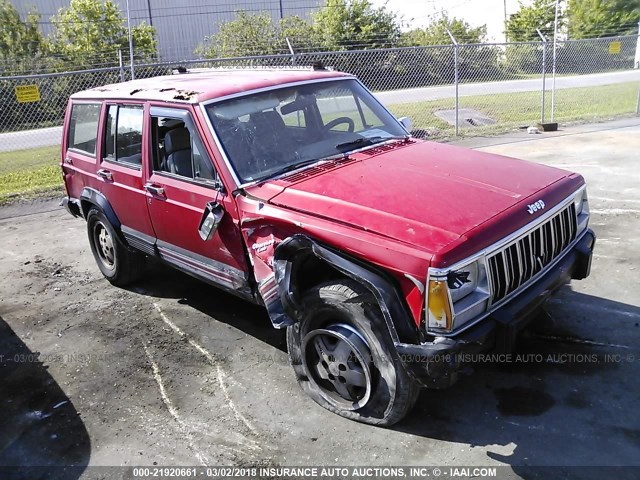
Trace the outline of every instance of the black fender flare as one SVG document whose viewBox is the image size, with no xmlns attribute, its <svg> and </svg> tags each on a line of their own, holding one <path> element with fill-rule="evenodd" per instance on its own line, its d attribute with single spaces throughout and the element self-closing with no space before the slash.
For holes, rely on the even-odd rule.
<svg viewBox="0 0 640 480">
<path fill-rule="evenodd" d="M 415 344 L 419 343 L 419 332 L 408 309 L 397 288 L 382 272 L 376 272 L 374 268 L 332 250 L 301 234 L 297 234 L 286 239 L 278 245 L 274 253 L 274 271 L 279 293 L 279 300 L 267 306 L 272 321 L 279 319 L 280 326 L 290 325 L 302 317 L 302 307 L 295 288 L 291 281 L 292 274 L 299 261 L 310 255 L 329 265 L 346 276 L 360 283 L 374 295 L 380 307 L 386 326 L 395 345 L 402 343 Z"/>
<path fill-rule="evenodd" d="M 83 216 L 86 220 L 89 209 L 88 204 L 98 207 L 107 218 L 116 231 L 121 235 L 121 223 L 111 205 L 105 196 L 94 188 L 86 187 L 81 192 L 80 200 L 81 210 Z"/>
</svg>

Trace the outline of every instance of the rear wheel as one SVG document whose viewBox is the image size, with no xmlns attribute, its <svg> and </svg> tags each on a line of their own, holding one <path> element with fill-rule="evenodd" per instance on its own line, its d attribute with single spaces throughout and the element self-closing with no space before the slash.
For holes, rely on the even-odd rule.
<svg viewBox="0 0 640 480">
<path fill-rule="evenodd" d="M 87 224 L 89 241 L 94 258 L 103 275 L 113 284 L 117 286 L 124 286 L 139 278 L 144 273 L 145 259 L 143 254 L 131 250 L 123 243 L 106 217 L 100 210 L 92 207 L 87 216 Z"/>
<path fill-rule="evenodd" d="M 344 417 L 365 423 L 386 426 L 399 422 L 412 408 L 419 392 L 419 386 L 405 371 L 397 355 L 376 301 L 369 291 L 356 282 L 349 280 L 342 280 L 323 284 L 311 289 L 304 297 L 304 316 L 299 323 L 287 328 L 287 340 L 290 360 L 299 383 L 305 392 L 321 406 Z"/>
</svg>

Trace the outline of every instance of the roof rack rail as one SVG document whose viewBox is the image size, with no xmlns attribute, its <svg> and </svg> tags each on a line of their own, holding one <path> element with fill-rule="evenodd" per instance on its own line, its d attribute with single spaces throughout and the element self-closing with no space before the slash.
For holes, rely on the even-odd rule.
<svg viewBox="0 0 640 480">
<path fill-rule="evenodd" d="M 281 66 L 256 66 L 234 65 L 215 67 L 204 67 L 188 68 L 182 65 L 172 69 L 172 74 L 176 75 L 179 74 L 197 73 L 208 72 L 241 70 L 254 70 L 258 71 L 263 70 L 284 70 L 307 71 L 311 70 L 316 71 L 334 71 L 333 67 L 327 67 L 322 64 L 322 62 L 315 62 L 311 65 Z"/>
</svg>

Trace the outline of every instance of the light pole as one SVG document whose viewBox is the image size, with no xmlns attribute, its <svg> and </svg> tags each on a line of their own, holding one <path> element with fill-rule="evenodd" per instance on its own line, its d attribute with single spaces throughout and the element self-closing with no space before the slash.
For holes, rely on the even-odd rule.
<svg viewBox="0 0 640 480">
<path fill-rule="evenodd" d="M 129 0 L 126 0 L 127 25 L 128 33 L 128 39 L 130 54 L 130 61 L 131 79 L 135 79 L 134 65 L 134 61 L 133 40 L 131 30 L 130 15 Z"/>
</svg>

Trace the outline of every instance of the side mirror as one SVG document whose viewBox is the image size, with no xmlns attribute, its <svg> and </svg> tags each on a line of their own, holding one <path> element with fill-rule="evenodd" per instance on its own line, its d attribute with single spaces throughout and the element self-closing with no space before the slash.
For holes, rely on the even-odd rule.
<svg viewBox="0 0 640 480">
<path fill-rule="evenodd" d="M 218 227 L 224 215 L 224 211 L 221 205 L 216 202 L 209 202 L 206 206 L 199 227 L 199 235 L 204 241 L 211 239 Z"/>
<path fill-rule="evenodd" d="M 408 117 L 402 117 L 398 119 L 399 123 L 406 129 L 406 131 L 410 133 L 413 125 L 411 119 Z"/>
</svg>

